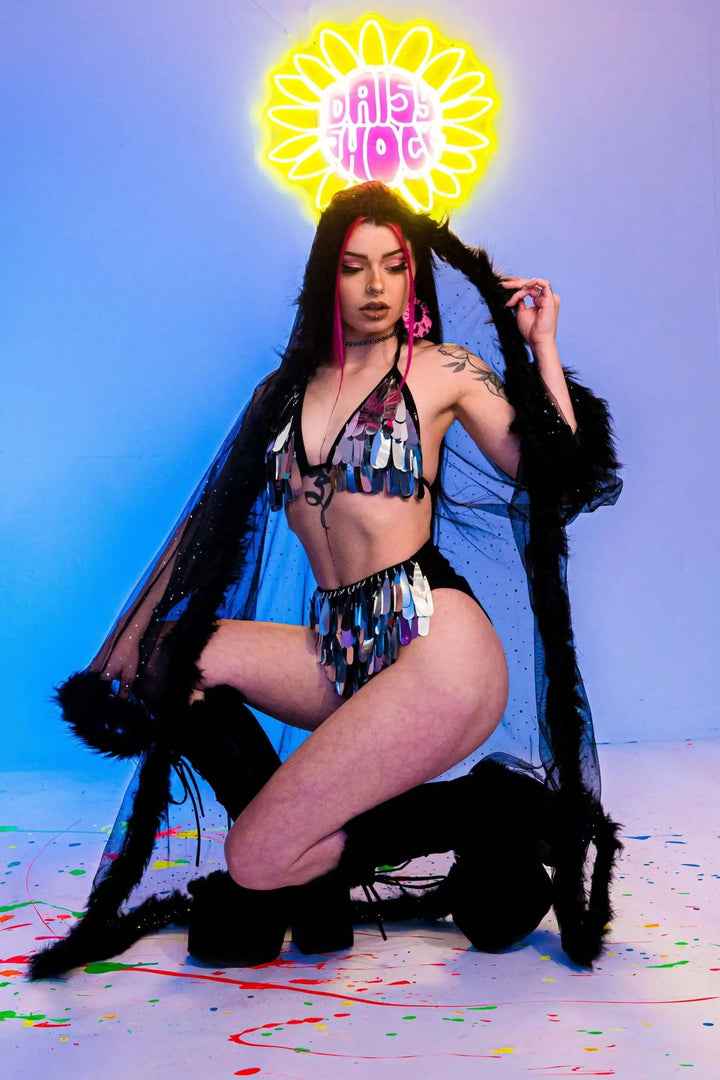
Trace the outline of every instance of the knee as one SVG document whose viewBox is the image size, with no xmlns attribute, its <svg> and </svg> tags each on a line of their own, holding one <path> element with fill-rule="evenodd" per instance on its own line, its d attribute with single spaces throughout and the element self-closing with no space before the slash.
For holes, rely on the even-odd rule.
<svg viewBox="0 0 720 1080">
<path fill-rule="evenodd" d="M 283 887 L 289 884 L 288 869 L 277 857 L 269 843 L 253 843 L 234 825 L 225 841 L 225 855 L 228 871 L 232 879 L 238 884 L 249 889 L 266 891 Z"/>
</svg>

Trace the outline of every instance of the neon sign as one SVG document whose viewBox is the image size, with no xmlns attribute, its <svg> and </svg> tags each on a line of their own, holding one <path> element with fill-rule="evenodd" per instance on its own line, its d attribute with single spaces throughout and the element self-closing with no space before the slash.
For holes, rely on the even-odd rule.
<svg viewBox="0 0 720 1080">
<path fill-rule="evenodd" d="M 269 76 L 270 92 L 262 113 L 266 136 L 263 158 L 279 177 L 302 191 L 314 212 L 323 208 L 336 191 L 362 181 L 377 179 L 397 190 L 414 208 L 438 215 L 464 200 L 482 173 L 495 146 L 493 118 L 500 102 L 489 70 L 479 62 L 469 47 L 449 41 L 430 23 L 395 25 L 374 14 L 350 26 L 324 25 L 313 32 L 311 44 L 292 51 Z"/>
</svg>

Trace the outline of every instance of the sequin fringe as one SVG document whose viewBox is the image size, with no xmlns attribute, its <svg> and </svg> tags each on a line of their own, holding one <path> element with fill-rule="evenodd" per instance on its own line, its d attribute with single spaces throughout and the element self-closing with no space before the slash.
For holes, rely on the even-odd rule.
<svg viewBox="0 0 720 1080">
<path fill-rule="evenodd" d="M 292 418 L 271 443 L 266 454 L 266 465 L 267 487 L 270 509 L 276 511 L 282 509 L 286 502 L 292 501 L 293 496 L 290 481 L 293 463 L 295 459 L 294 438 L 292 431 Z"/>
<path fill-rule="evenodd" d="M 378 672 L 396 661 L 400 648 L 419 636 L 427 636 L 433 607 L 430 585 L 417 561 L 409 560 L 350 585 L 332 590 L 317 589 L 310 601 L 310 625 L 316 635 L 317 662 L 323 665 L 327 678 L 334 683 L 339 696 L 349 697 Z"/>
</svg>

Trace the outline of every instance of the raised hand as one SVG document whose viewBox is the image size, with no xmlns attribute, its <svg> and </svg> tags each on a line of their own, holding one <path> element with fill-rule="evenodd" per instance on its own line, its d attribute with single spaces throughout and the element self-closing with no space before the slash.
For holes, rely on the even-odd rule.
<svg viewBox="0 0 720 1080">
<path fill-rule="evenodd" d="M 556 336 L 558 317 L 561 302 L 559 296 L 554 292 L 548 279 L 534 277 L 530 279 L 508 278 L 502 282 L 503 287 L 512 292 L 505 306 L 515 309 L 518 328 L 523 337 L 533 351 L 542 346 L 554 345 Z M 525 304 L 526 298 L 532 301 L 530 307 Z"/>
</svg>

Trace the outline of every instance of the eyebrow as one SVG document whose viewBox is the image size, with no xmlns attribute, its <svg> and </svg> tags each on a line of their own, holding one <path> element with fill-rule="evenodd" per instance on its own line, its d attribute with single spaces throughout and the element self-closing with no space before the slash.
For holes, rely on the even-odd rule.
<svg viewBox="0 0 720 1080">
<path fill-rule="evenodd" d="M 366 261 L 369 261 L 368 255 L 361 254 L 346 250 L 344 256 L 355 258 Z M 398 248 L 394 250 L 383 254 L 380 258 L 385 259 L 399 254 L 403 254 L 402 248 Z"/>
</svg>

